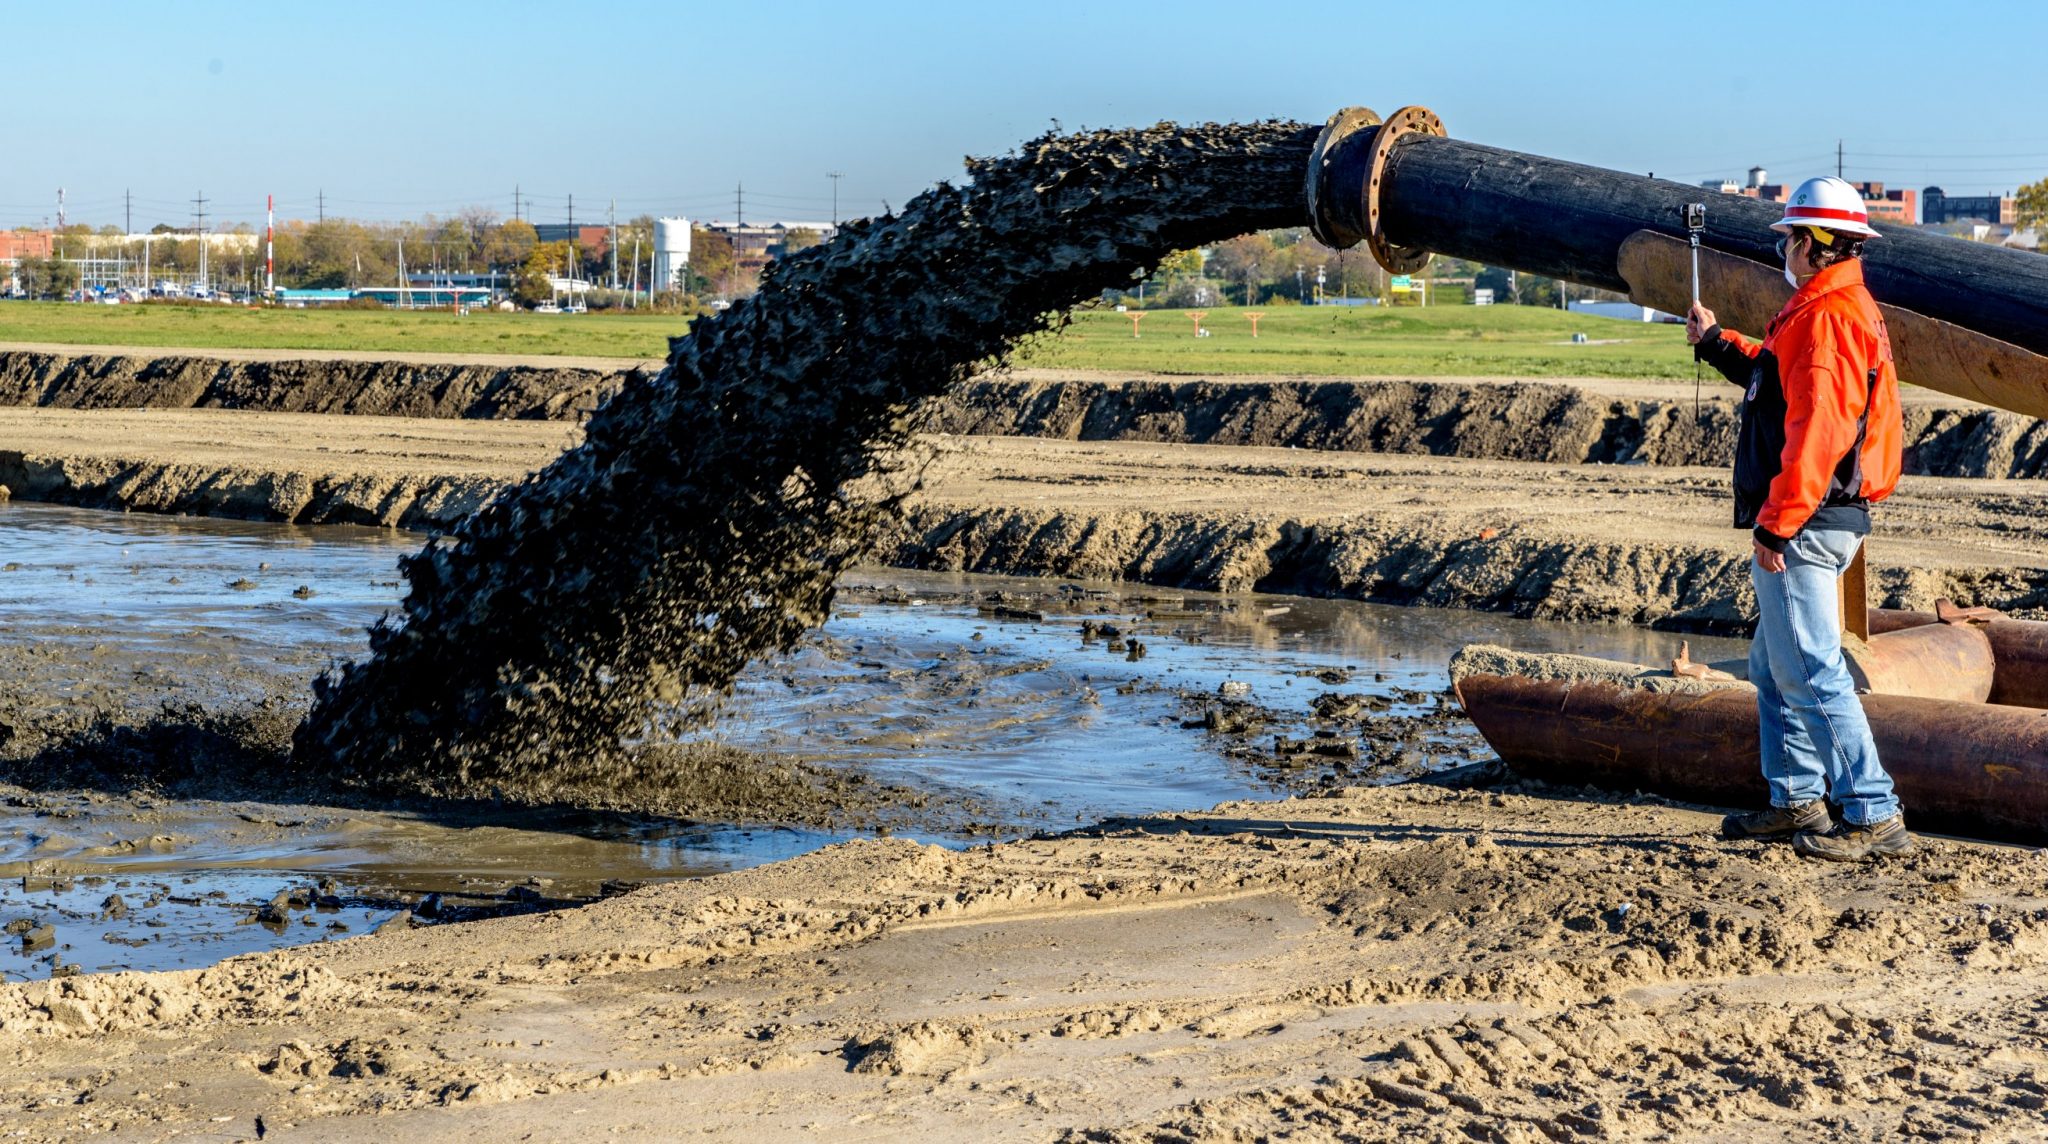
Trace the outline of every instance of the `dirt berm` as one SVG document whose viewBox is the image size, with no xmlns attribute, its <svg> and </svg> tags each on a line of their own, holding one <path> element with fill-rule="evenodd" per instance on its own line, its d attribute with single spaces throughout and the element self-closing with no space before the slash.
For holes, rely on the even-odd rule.
<svg viewBox="0 0 2048 1144">
<path fill-rule="evenodd" d="M 1726 384 L 1712 383 L 1696 410 L 1689 385 L 1605 380 L 1237 378 L 1214 380 L 1043 370 L 1017 370 L 978 377 L 931 405 L 932 429 L 953 434 L 1280 447 L 1564 463 L 1722 465 L 1733 452 L 1734 412 Z M 103 349 L 0 344 L 0 405 L 88 409 L 203 408 L 440 418 L 581 420 L 608 394 L 659 366 L 602 359 L 320 353 L 315 351 Z M 2004 478 L 2048 476 L 2048 423 L 1909 387 L 1905 404 L 1906 470 L 1925 475 Z"/>
<path fill-rule="evenodd" d="M 108 347 L 88 352 L 71 346 L 0 345 L 0 405 L 90 409 L 119 408 L 202 408 L 440 418 L 547 419 L 581 420 L 605 397 L 635 377 L 650 374 L 660 364 L 588 358 L 530 359 L 468 355 L 399 355 L 309 351 L 157 350 Z"/>
<path fill-rule="evenodd" d="M 878 538 L 878 558 L 903 567 L 1121 580 L 1203 590 L 1261 590 L 1500 611 L 1531 617 L 1740 632 L 1753 612 L 1747 573 L 1748 535 L 1730 526 L 1725 473 L 1719 469 L 1538 463 L 1258 448 L 950 436 L 929 439 L 936 456 L 901 526 Z M 310 523 L 353 522 L 436 530 L 454 522 L 574 441 L 577 427 L 559 422 L 457 421 L 196 410 L 154 411 L 0 409 L 0 483 L 22 500 Z M 1941 595 L 2034 614 L 2048 607 L 2048 535 L 2037 482 L 1909 477 L 1880 511 L 1871 551 L 1875 603 L 1927 609 Z"/>
<path fill-rule="evenodd" d="M 1711 379 L 1696 410 L 1690 384 L 1573 379 L 1565 381 L 1241 378 L 1210 380 L 1120 376 L 1071 371 L 1019 370 L 972 379 L 936 407 L 935 429 L 952 434 L 1272 447 L 1571 463 L 1721 466 L 1732 455 L 1735 438 L 1734 390 Z M 1904 405 L 1907 473 L 1963 477 L 2036 477 L 2048 474 L 2048 423 L 1909 387 Z"/>
</svg>

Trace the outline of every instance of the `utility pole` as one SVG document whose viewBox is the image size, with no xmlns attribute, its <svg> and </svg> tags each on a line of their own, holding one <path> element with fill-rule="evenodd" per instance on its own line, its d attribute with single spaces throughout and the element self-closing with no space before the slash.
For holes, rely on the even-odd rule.
<svg viewBox="0 0 2048 1144">
<path fill-rule="evenodd" d="M 743 193 L 743 182 L 736 185 L 736 225 L 744 226 Z"/>
<path fill-rule="evenodd" d="M 568 239 L 571 249 L 568 277 L 572 283 L 580 277 L 579 271 L 580 255 L 573 215 L 573 192 L 567 195 L 567 219 Z"/>
<path fill-rule="evenodd" d="M 514 215 L 515 221 L 521 220 L 521 193 L 520 186 L 515 183 L 514 202 Z"/>
<path fill-rule="evenodd" d="M 274 296 L 275 291 L 274 276 L 274 196 L 266 194 L 265 264 L 265 296 Z"/>
<path fill-rule="evenodd" d="M 618 259 L 618 234 L 616 220 L 616 201 L 614 197 L 608 204 L 608 220 L 610 236 L 609 244 L 611 287 L 615 291 L 619 286 Z"/>
<path fill-rule="evenodd" d="M 1843 140 L 1838 137 L 1837 158 L 1837 178 L 1844 178 L 1844 161 Z"/>
<path fill-rule="evenodd" d="M 65 189 L 60 186 L 57 190 L 56 205 L 57 229 L 61 232 L 66 225 L 66 214 Z"/>
<path fill-rule="evenodd" d="M 132 234 L 132 192 L 124 189 L 124 234 Z"/>
<path fill-rule="evenodd" d="M 316 221 L 324 224 L 324 188 L 318 191 L 316 197 Z"/>
<path fill-rule="evenodd" d="M 209 245 L 206 234 L 204 205 L 206 201 L 202 189 L 195 197 L 195 221 L 194 228 L 199 244 L 198 289 L 203 292 L 208 287 L 208 275 Z"/>
<path fill-rule="evenodd" d="M 843 175 L 841 171 L 827 171 L 827 177 L 832 180 L 832 222 L 836 231 L 839 221 L 839 182 Z"/>
</svg>

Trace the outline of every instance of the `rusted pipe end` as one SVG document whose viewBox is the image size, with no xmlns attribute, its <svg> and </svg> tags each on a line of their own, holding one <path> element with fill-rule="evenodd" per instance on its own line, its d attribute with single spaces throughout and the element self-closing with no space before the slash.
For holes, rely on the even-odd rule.
<svg viewBox="0 0 2048 1144">
<path fill-rule="evenodd" d="M 1330 117 L 1312 152 L 1305 188 L 1312 233 L 1322 243 L 1340 250 L 1365 241 L 1376 262 L 1391 274 L 1410 274 L 1425 267 L 1431 256 L 1427 250 L 1400 246 L 1388 240 L 1383 230 L 1381 192 L 1390 158 L 1403 137 L 1417 134 L 1444 137 L 1447 133 L 1441 119 L 1427 108 L 1407 105 L 1383 121 L 1367 107 L 1347 108 Z"/>
<path fill-rule="evenodd" d="M 1938 623 L 1875 634 L 1868 642 L 1845 638 L 1843 649 L 1857 686 L 1872 693 L 1983 703 L 1992 695 L 1998 667 L 1991 642 L 1981 627 Z"/>
<path fill-rule="evenodd" d="M 1356 162 L 1338 163 L 1338 154 L 1363 132 L 1369 141 L 1371 130 L 1382 122 L 1376 112 L 1363 106 L 1342 109 L 1331 116 L 1314 145 L 1306 174 L 1305 189 L 1311 232 L 1318 241 L 1335 249 L 1347 249 L 1368 237 L 1361 183 L 1357 177 L 1364 168 Z M 1346 173 L 1352 176 L 1348 186 L 1340 186 Z"/>
</svg>

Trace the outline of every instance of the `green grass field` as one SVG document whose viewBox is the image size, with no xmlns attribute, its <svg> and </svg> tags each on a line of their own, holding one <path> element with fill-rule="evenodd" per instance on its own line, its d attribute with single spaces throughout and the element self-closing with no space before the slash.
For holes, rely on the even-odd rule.
<svg viewBox="0 0 2048 1144">
<path fill-rule="evenodd" d="M 1407 308 L 1267 307 L 1255 340 L 1244 308 L 1218 307 L 1203 320 L 1212 336 L 1198 338 L 1186 311 L 1148 310 L 1134 340 L 1128 316 L 1100 308 L 1077 312 L 1066 330 L 1030 340 L 1014 358 L 1017 366 L 1196 375 L 1271 374 L 1305 376 L 1403 375 L 1691 377 L 1692 364 L 1679 328 L 1508 306 Z M 109 306 L 0 302 L 0 341 L 100 345 L 557 355 L 655 359 L 666 355 L 666 339 L 686 330 L 686 320 L 671 316 L 552 315 L 482 312 L 460 317 L 446 312 L 239 309 L 226 307 Z M 1572 333 L 1583 332 L 1596 344 L 1572 345 Z"/>
<path fill-rule="evenodd" d="M 539 314 L 480 311 L 462 317 L 446 311 L 249 309 L 222 306 L 126 305 L 118 306 L 0 301 L 0 341 L 100 345 L 267 349 L 298 349 L 607 357 L 658 359 L 667 356 L 667 338 L 686 332 L 689 320 L 676 316 Z"/>
<path fill-rule="evenodd" d="M 1692 361 L 1680 325 L 1636 323 L 1517 306 L 1443 306 L 1426 308 L 1328 307 L 1211 308 L 1202 322 L 1211 336 L 1197 338 L 1188 311 L 1147 311 L 1134 340 L 1128 315 L 1104 310 L 1081 311 L 1060 335 L 1035 340 L 1015 359 L 1020 366 L 1182 374 L 1271 374 L 1313 376 L 1390 375 L 1412 376 L 1487 375 L 1665 378 L 1692 377 Z M 1246 313 L 1263 313 L 1255 340 Z M 1573 332 L 1585 332 L 1590 344 L 1572 345 Z"/>
</svg>

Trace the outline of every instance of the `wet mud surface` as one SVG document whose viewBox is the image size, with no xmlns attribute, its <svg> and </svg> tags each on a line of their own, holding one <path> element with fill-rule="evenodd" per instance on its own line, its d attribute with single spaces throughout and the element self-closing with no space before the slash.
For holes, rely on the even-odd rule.
<svg viewBox="0 0 2048 1144">
<path fill-rule="evenodd" d="M 579 904 L 632 884 L 731 870 L 877 830 L 963 842 L 1245 797 L 1399 781 L 1487 757 L 1471 727 L 1447 705 L 1445 664 L 1455 647 L 1475 640 L 1639 658 L 1668 654 L 1668 637 L 1626 628 L 1579 629 L 1492 617 L 1274 597 L 1163 593 L 1136 587 L 858 570 L 844 578 L 834 618 L 791 653 L 765 660 L 740 678 L 717 729 L 677 739 L 644 786 L 591 791 L 566 806 L 530 806 L 532 799 L 372 798 L 289 768 L 285 749 L 314 672 L 360 646 L 362 627 L 397 598 L 393 566 L 408 537 L 370 529 L 282 527 L 8 505 L 0 513 L 9 559 L 0 575 L 0 779 L 0 924 L 23 924 L 0 948 L 0 973 L 36 977 L 69 971 L 197 965 L 248 950 L 351 936 L 383 924 L 434 924 Z M 54 925 L 53 941 L 20 940 Z"/>
<path fill-rule="evenodd" d="M 2041 854 L 1930 839 L 1911 857 L 1865 866 L 1815 866 L 1780 844 L 1719 842 L 1714 814 L 1660 800 L 1518 784 L 1475 790 L 1404 784 L 1107 822 L 1081 831 L 955 850 L 894 839 L 857 841 L 729 876 L 658 885 L 578 910 L 396 932 L 245 957 L 199 973 L 89 976 L 0 988 L 0 1110 L 24 1139 L 248 1137 L 265 1128 L 336 1140 L 795 1138 L 832 1132 L 940 1142 L 1346 1140 L 2023 1140 L 2037 1136 L 2048 1091 L 2048 911 Z"/>
</svg>

